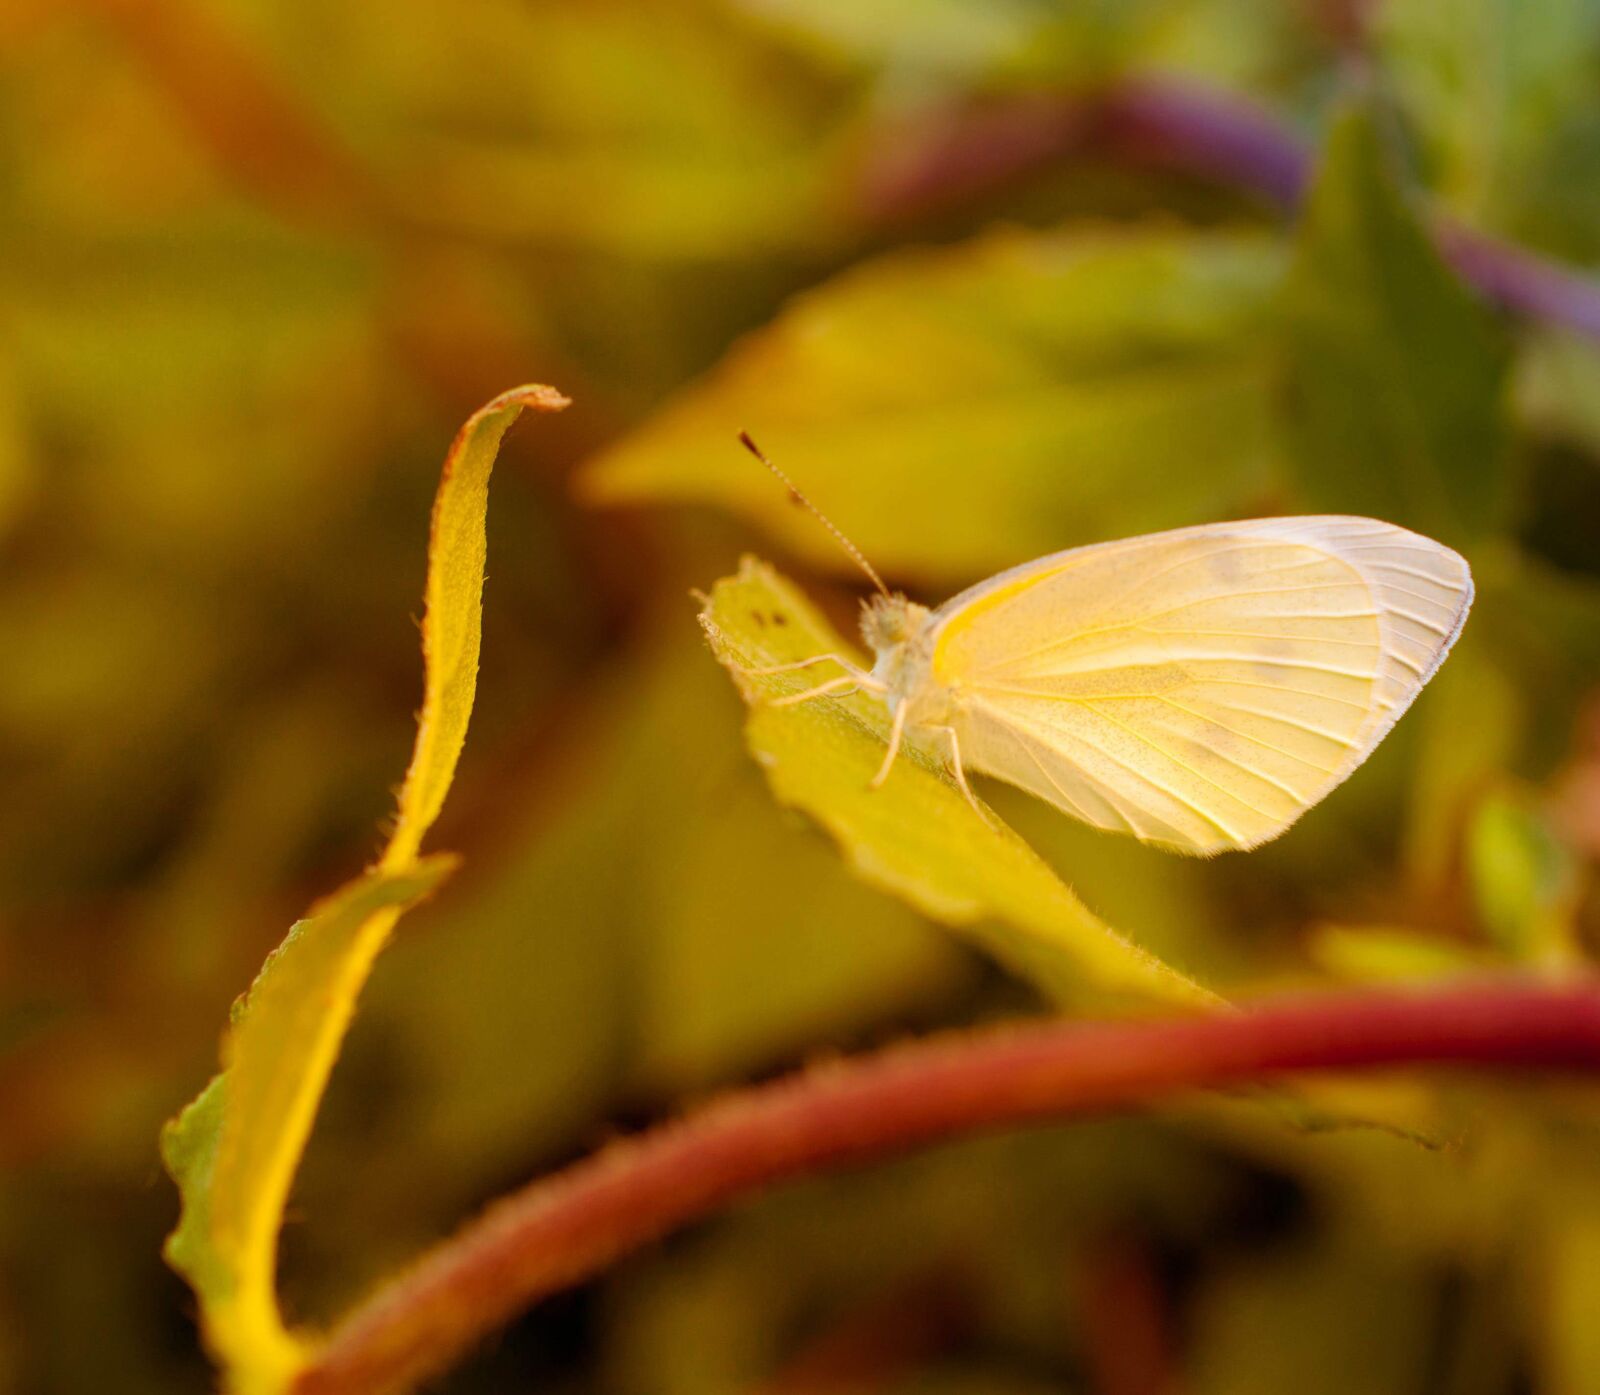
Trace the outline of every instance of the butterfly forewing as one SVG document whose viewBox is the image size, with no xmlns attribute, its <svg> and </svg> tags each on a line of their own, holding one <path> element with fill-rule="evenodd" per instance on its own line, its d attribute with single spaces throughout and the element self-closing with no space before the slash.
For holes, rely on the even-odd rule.
<svg viewBox="0 0 1600 1395">
<path fill-rule="evenodd" d="M 1450 550 L 1404 530 L 1368 519 L 1330 517 L 1211 525 L 1066 552 L 1013 570 L 960 595 L 940 609 L 932 677 L 955 694 L 955 721 L 967 765 L 1021 786 L 1089 822 L 1200 854 L 1253 845 L 1278 834 L 1357 766 L 1432 674 L 1459 630 L 1472 594 L 1467 564 Z"/>
</svg>

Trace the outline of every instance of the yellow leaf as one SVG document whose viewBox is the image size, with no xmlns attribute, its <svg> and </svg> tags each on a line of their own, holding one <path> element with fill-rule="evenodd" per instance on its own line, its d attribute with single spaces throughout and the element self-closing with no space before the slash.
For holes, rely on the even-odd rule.
<svg viewBox="0 0 1600 1395">
<path fill-rule="evenodd" d="M 276 1241 L 293 1178 L 363 983 L 401 913 L 440 884 L 453 865 L 452 857 L 417 858 L 422 839 L 441 808 L 463 745 L 475 693 L 480 643 L 488 481 L 502 437 L 523 408 L 558 411 L 567 400 L 549 388 L 528 386 L 502 394 L 470 417 L 449 449 L 433 511 L 423 637 L 425 695 L 393 835 L 379 863 L 313 908 L 269 959 L 235 1015 L 223 1049 L 223 1071 L 163 1134 L 163 1155 L 182 1195 L 183 1214 L 165 1253 L 196 1289 L 205 1337 L 224 1367 L 230 1388 L 253 1395 L 282 1391 L 303 1359 L 305 1342 L 285 1329 L 275 1298 Z"/>
<path fill-rule="evenodd" d="M 486 550 L 487 488 L 502 436 L 525 407 L 545 412 L 562 410 L 568 400 L 552 389 L 536 385 L 511 389 L 479 409 L 458 432 L 446 459 L 432 514 L 423 638 L 426 685 L 414 753 L 400 798 L 399 821 L 380 865 L 389 870 L 403 865 L 413 857 L 441 807 L 463 745 L 475 694 L 481 634 L 481 601 Z"/>
<path fill-rule="evenodd" d="M 449 857 L 434 857 L 393 875 L 377 869 L 357 878 L 313 909 L 270 956 L 237 1013 L 224 1047 L 224 1070 L 163 1134 L 163 1156 L 184 1197 L 184 1214 L 166 1249 L 168 1260 L 191 1280 L 201 1301 L 206 1338 L 240 1392 L 275 1392 L 300 1362 L 301 1344 L 283 1328 L 275 1300 L 276 1243 L 289 1188 L 361 985 L 401 912 L 439 885 L 454 865 Z"/>
</svg>

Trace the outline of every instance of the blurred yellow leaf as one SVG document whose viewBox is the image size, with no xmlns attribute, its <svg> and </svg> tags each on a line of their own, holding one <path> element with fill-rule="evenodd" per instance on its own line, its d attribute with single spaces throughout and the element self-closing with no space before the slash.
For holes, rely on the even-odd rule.
<svg viewBox="0 0 1600 1395">
<path fill-rule="evenodd" d="M 535 244 L 548 251 L 669 262 L 732 259 L 825 246 L 834 231 L 827 177 L 847 104 L 814 99 L 841 89 L 782 57 L 726 18 L 718 4 L 574 5 L 548 0 L 497 2 L 476 7 L 470 23 L 446 11 L 410 13 L 402 26 L 386 10 L 344 12 L 325 26 L 326 47 L 311 64 L 304 46 L 285 42 L 285 60 L 337 74 L 341 57 L 370 64 L 365 85 L 326 84 L 348 123 L 367 127 L 366 140 L 384 153 L 387 192 L 409 221 L 473 241 Z"/>
<path fill-rule="evenodd" d="M 836 567 L 841 561 L 829 538 L 735 447 L 733 431 L 745 427 L 884 571 L 958 580 L 1063 547 L 1243 512 L 1264 492 L 1279 454 L 1269 309 L 1283 264 L 1279 244 L 1264 236 L 1146 229 L 1123 232 L 997 232 L 954 248 L 894 254 L 877 259 L 804 296 L 646 425 L 589 463 L 578 482 L 585 498 L 607 503 L 670 499 L 710 502 L 737 510 L 804 555 Z"/>
<path fill-rule="evenodd" d="M 1133 996 L 1196 1007 L 1218 1005 L 1215 996 L 1098 920 L 1014 832 L 985 822 L 966 802 L 935 757 L 912 748 L 877 792 L 867 784 L 881 761 L 889 728 L 884 705 L 861 695 L 776 708 L 762 701 L 804 689 L 806 673 L 754 678 L 743 671 L 825 653 L 852 654 L 849 647 L 791 585 L 764 563 L 746 559 L 738 575 L 718 582 L 700 617 L 717 657 L 733 673 L 751 707 L 746 739 L 779 801 L 810 814 L 832 835 L 860 876 L 968 935 L 1057 999 L 1081 997 L 1086 986 L 1110 995 Z"/>
<path fill-rule="evenodd" d="M 402 910 L 436 887 L 454 864 L 450 858 L 417 859 L 420 842 L 443 804 L 464 740 L 475 693 L 480 642 L 488 480 L 504 433 L 523 410 L 560 411 L 567 399 L 547 387 L 529 386 L 503 393 L 467 420 L 447 454 L 432 517 L 423 640 L 426 681 L 414 752 L 401 793 L 396 827 L 380 863 L 312 910 L 271 957 L 238 1011 L 224 1045 L 224 1070 L 165 1132 L 162 1152 L 183 1196 L 183 1216 L 167 1247 L 167 1257 L 195 1286 L 207 1340 L 227 1370 L 230 1387 L 250 1395 L 281 1390 L 301 1359 L 301 1343 L 284 1329 L 275 1297 L 276 1242 L 289 1189 L 361 988 Z"/>
<path fill-rule="evenodd" d="M 1305 947 L 1311 960 L 1332 975 L 1358 982 L 1435 981 L 1453 975 L 1489 971 L 1497 960 L 1463 943 L 1401 926 L 1355 926 L 1331 924 L 1314 928 Z"/>
</svg>

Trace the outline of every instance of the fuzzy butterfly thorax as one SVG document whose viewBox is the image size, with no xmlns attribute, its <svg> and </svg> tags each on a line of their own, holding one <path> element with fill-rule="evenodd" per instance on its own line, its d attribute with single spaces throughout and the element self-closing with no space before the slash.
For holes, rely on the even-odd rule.
<svg viewBox="0 0 1600 1395">
<path fill-rule="evenodd" d="M 871 675 L 885 685 L 891 712 L 902 703 L 910 703 L 914 710 L 907 713 L 913 725 L 942 720 L 949 696 L 932 680 L 931 669 L 935 635 L 934 612 L 898 593 L 873 598 L 863 604 L 862 635 L 876 656 Z"/>
</svg>

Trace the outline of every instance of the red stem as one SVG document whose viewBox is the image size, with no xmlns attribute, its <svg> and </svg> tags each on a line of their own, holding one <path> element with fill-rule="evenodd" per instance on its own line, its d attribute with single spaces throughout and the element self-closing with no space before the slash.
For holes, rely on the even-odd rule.
<svg viewBox="0 0 1600 1395">
<path fill-rule="evenodd" d="M 592 1275 L 621 1256 L 774 1181 L 851 1166 L 963 1133 L 1144 1105 L 1178 1091 L 1260 1081 L 1293 1072 L 1432 1064 L 1600 1072 L 1600 988 L 1509 981 L 1414 993 L 1346 994 L 1284 998 L 1246 1011 L 1172 1020 L 1037 1025 L 926 1042 L 745 1092 L 678 1124 L 659 1128 L 512 1194 L 377 1293 L 344 1321 L 297 1379 L 293 1395 L 373 1395 L 408 1390 L 539 1298 Z"/>
</svg>

